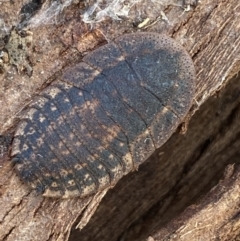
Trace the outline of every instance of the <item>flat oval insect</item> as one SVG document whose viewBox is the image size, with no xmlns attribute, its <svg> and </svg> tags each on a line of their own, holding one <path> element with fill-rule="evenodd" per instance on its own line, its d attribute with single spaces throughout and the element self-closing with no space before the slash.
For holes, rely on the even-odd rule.
<svg viewBox="0 0 240 241">
<path fill-rule="evenodd" d="M 60 78 L 55 80 L 35 98 L 24 113 L 15 133 L 11 155 L 17 171 L 23 181 L 45 196 L 66 198 L 79 196 L 83 197 L 97 192 L 116 183 L 121 177 L 134 170 L 150 156 L 154 151 L 165 143 L 182 121 L 191 106 L 195 90 L 195 72 L 193 62 L 184 48 L 171 38 L 157 33 L 136 33 L 125 35 L 93 51 L 85 56 L 81 62 L 66 69 Z"/>
</svg>

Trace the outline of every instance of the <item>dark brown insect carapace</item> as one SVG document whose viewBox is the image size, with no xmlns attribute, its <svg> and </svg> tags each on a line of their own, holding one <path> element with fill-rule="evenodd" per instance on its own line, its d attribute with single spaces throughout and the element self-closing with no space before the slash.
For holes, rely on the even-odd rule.
<svg viewBox="0 0 240 241">
<path fill-rule="evenodd" d="M 83 197 L 94 193 L 116 183 L 122 176 L 137 168 L 143 162 L 158 148 L 164 144 L 176 129 L 188 112 L 191 106 L 195 91 L 195 72 L 192 60 L 184 48 L 171 38 L 157 33 L 135 33 L 125 35 L 93 51 L 84 57 L 81 62 L 66 69 L 61 77 L 55 80 L 36 97 L 24 113 L 16 131 L 11 154 L 17 171 L 22 180 L 45 196 L 66 198 L 78 196 Z"/>
</svg>

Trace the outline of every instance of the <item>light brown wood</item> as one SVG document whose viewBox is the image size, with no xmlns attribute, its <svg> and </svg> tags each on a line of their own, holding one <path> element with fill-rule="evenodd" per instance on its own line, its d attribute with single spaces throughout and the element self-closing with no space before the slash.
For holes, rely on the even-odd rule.
<svg viewBox="0 0 240 241">
<path fill-rule="evenodd" d="M 164 32 L 182 44 L 193 58 L 197 74 L 197 89 L 194 104 L 182 129 L 187 132 L 183 135 L 179 129 L 162 148 L 158 150 L 140 167 L 138 172 L 132 173 L 123 178 L 117 185 L 106 194 L 107 190 L 92 197 L 80 199 L 59 200 L 41 197 L 28 189 L 17 177 L 8 159 L 6 150 L 0 152 L 0 226 L 0 240 L 42 240 L 121 240 L 145 240 L 150 236 L 157 240 L 165 240 L 168 236 L 174 240 L 198 240 L 199 236 L 204 235 L 202 227 L 212 227 L 208 237 L 224 240 L 233 240 L 227 238 L 236 236 L 238 225 L 237 219 L 227 222 L 236 212 L 222 213 L 213 205 L 219 196 L 217 206 L 230 205 L 236 211 L 239 202 L 237 192 L 238 168 L 233 176 L 226 178 L 228 185 L 224 182 L 218 185 L 225 191 L 217 189 L 211 191 L 209 204 L 204 205 L 204 198 L 196 209 L 192 206 L 195 211 L 183 213 L 182 222 L 178 220 L 166 225 L 172 218 L 176 217 L 189 205 L 195 202 L 199 196 L 207 193 L 221 178 L 227 164 L 239 162 L 240 130 L 239 118 L 240 114 L 240 81 L 238 77 L 229 81 L 240 69 L 240 23 L 240 4 L 238 0 L 202 0 L 195 8 L 185 9 L 175 6 L 161 6 L 157 5 L 149 11 L 143 11 L 147 6 L 139 3 L 130 10 L 129 17 L 121 21 L 110 21 L 109 19 L 92 26 L 83 23 L 80 15 L 85 7 L 76 1 L 67 7 L 54 19 L 53 24 L 48 24 L 47 20 L 37 24 L 36 19 L 40 19 L 49 5 L 47 0 L 35 16 L 28 31 L 32 33 L 31 51 L 23 56 L 27 62 L 20 62 L 18 70 L 5 61 L 0 79 L 0 131 L 2 135 L 12 134 L 18 120 L 18 114 L 37 92 L 59 75 L 64 67 L 79 61 L 85 53 L 126 32 L 139 31 L 147 31 Z M 6 1 L 0 3 L 2 17 L 8 28 L 19 22 L 20 9 L 27 1 L 12 4 Z M 215 219 L 207 218 L 209 214 L 213 215 L 218 213 L 227 218 L 224 222 L 224 229 L 218 229 L 223 223 L 221 218 Z M 150 21 L 139 30 L 136 26 L 148 17 Z M 29 72 L 29 66 L 33 68 L 32 76 L 28 76 Z M 175 231 L 180 238 L 176 239 L 172 236 Z M 139 12 L 142 12 L 142 20 L 137 17 Z M 198 229 L 192 228 L 197 221 Z M 0 38 L 5 34 L 1 29 Z M 2 46 L 0 41 L 0 51 L 4 50 Z M 232 234 L 224 231 L 233 230 Z M 76 228 L 84 228 L 79 232 Z"/>
</svg>

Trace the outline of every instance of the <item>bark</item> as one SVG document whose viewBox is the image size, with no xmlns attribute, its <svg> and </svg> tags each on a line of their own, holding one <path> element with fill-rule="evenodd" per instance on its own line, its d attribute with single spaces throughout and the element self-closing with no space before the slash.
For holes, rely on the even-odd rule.
<svg viewBox="0 0 240 241">
<path fill-rule="evenodd" d="M 0 132 L 2 136 L 0 140 L 0 224 L 0 240 L 73 240 L 146 240 L 149 235 L 149 240 L 197 240 L 204 237 L 205 240 L 233 240 L 238 234 L 237 208 L 239 204 L 238 189 L 239 169 L 237 165 L 239 161 L 240 131 L 239 117 L 240 109 L 240 79 L 234 75 L 240 70 L 240 27 L 239 23 L 240 5 L 239 0 L 202 0 L 198 5 L 187 10 L 177 6 L 161 6 L 157 4 L 148 11 L 143 3 L 139 3 L 131 9 L 127 18 L 120 21 L 106 20 L 91 26 L 82 22 L 81 15 L 86 7 L 82 2 L 75 1 L 61 9 L 59 13 L 53 12 L 54 18 L 48 18 L 50 13 L 45 11 L 52 8 L 47 0 L 34 8 L 35 13 L 26 19 L 26 1 L 16 2 L 0 2 L 1 15 L 6 29 L 0 21 L 0 51 L 10 53 L 17 57 L 16 61 L 2 57 L 0 81 Z M 181 128 L 135 172 L 131 173 L 120 180 L 114 188 L 83 199 L 76 198 L 67 200 L 44 198 L 28 188 L 17 177 L 9 160 L 8 154 L 11 148 L 9 141 L 16 127 L 19 113 L 36 94 L 58 76 L 65 67 L 79 61 L 89 51 L 124 33 L 140 30 L 166 33 L 181 43 L 193 58 L 197 74 L 197 89 L 193 106 Z M 6 45 L 15 30 L 10 31 L 10 27 L 16 25 L 17 31 L 25 26 L 28 30 L 21 35 L 21 42 L 25 50 L 14 55 L 15 43 Z M 235 163 L 236 169 L 228 166 L 224 181 L 219 182 L 217 188 L 210 190 L 223 177 L 225 166 Z M 199 201 L 197 206 L 192 206 L 180 215 L 183 210 L 203 195 L 207 195 Z M 150 22 L 140 28 L 138 24 L 148 17 Z M 140 19 L 138 13 L 142 14 Z"/>
<path fill-rule="evenodd" d="M 239 165 L 229 164 L 226 169 L 224 180 L 220 181 L 218 185 L 212 189 L 208 195 L 195 204 L 185 210 L 182 214 L 167 225 L 156 232 L 147 239 L 148 241 L 183 240 L 197 240 L 201 239 L 206 240 L 219 240 L 223 241 L 232 240 L 239 240 L 239 189 L 239 181 L 240 177 L 239 172 Z"/>
</svg>

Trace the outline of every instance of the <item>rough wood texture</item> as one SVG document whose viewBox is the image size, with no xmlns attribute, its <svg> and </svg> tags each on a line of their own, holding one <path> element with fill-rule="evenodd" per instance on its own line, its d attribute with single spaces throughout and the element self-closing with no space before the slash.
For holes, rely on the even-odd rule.
<svg viewBox="0 0 240 241">
<path fill-rule="evenodd" d="M 202 199 L 196 204 L 190 207 L 168 225 L 157 232 L 148 238 L 147 241 L 155 241 L 196 240 L 202 239 L 205 240 L 219 240 L 224 241 L 235 240 L 239 240 L 239 203 L 240 205 L 239 184 L 240 179 L 239 170 L 239 164 L 236 168 L 235 164 L 227 166 L 225 174 L 225 179 L 223 180 L 215 187 L 211 191 L 206 197 Z"/>
<path fill-rule="evenodd" d="M 240 70 L 240 43 L 239 28 L 240 4 L 238 0 L 223 1 L 202 0 L 196 8 L 184 12 L 182 8 L 169 6 L 162 10 L 169 20 L 159 21 L 146 27 L 145 31 L 165 32 L 183 45 L 193 58 L 197 73 L 197 90 L 195 98 L 195 103 L 186 121 L 190 120 L 185 136 L 176 132 L 165 145 L 154 153 L 145 163 L 140 166 L 139 171 L 126 176 L 111 190 L 105 195 L 105 191 L 84 199 L 54 200 L 37 196 L 21 183 L 15 174 L 11 165 L 7 160 L 6 152 L 1 153 L 0 186 L 0 240 L 71 240 L 110 240 L 144 240 L 150 235 L 157 239 L 164 240 L 162 236 L 153 233 L 182 211 L 191 203 L 217 183 L 228 163 L 239 162 L 239 104 L 239 79 L 236 78 L 227 84 L 230 78 Z M 80 10 L 83 6 L 76 1 L 62 12 L 62 22 L 55 25 L 37 25 L 37 21 L 32 21 L 32 53 L 26 52 L 24 60 L 19 62 L 18 74 L 15 67 L 5 64 L 6 58 L 2 68 L 0 90 L 1 106 L 0 118 L 1 134 L 5 135 L 13 133 L 17 121 L 18 113 L 32 98 L 43 84 L 47 85 L 59 74 L 64 67 L 80 61 L 84 53 L 102 44 L 106 43 L 105 39 L 113 39 L 125 32 L 135 31 L 139 20 L 133 11 L 146 7 L 140 4 L 130 12 L 129 19 L 119 22 L 108 21 L 100 23 L 91 30 L 89 26 L 81 22 Z M 11 25 L 16 24 L 18 14 L 26 0 L 11 6 L 11 2 L 5 2 L 1 3 L 2 18 Z M 157 18 L 158 4 L 150 17 L 150 22 Z M 165 237 L 175 229 L 174 222 L 171 227 L 164 230 Z M 219 237 L 225 240 L 232 234 L 221 232 Z M 234 208 L 238 206 L 238 201 L 237 196 L 231 204 Z M 198 235 L 197 230 L 191 229 L 196 234 L 184 240 L 191 240 Z M 199 220 L 205 220 L 206 216 L 199 212 Z M 74 229 L 77 226 L 82 228 L 87 225 L 81 232 Z M 238 224 L 236 220 L 232 226 L 237 230 Z M 219 199 L 221 203 L 226 205 L 226 199 Z M 34 69 L 31 76 L 29 70 L 30 65 Z M 38 12 L 38 20 L 44 11 Z M 100 207 L 95 211 L 104 195 Z M 69 238 L 70 231 L 73 227 L 73 232 Z M 47 0 L 42 7 L 47 6 Z M 216 94 L 223 89 L 219 94 L 219 99 Z M 234 212 L 229 216 L 234 217 Z M 28 32 L 23 36 L 29 36 Z M 210 218 L 208 224 L 212 224 Z M 213 228 L 218 229 L 216 224 Z"/>
</svg>

